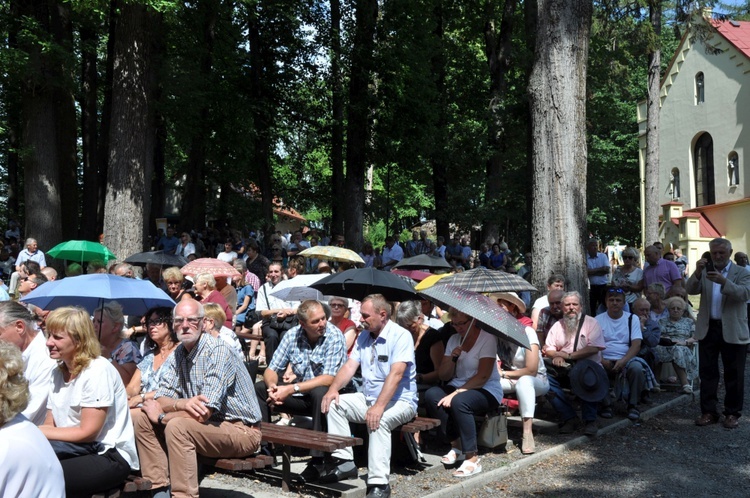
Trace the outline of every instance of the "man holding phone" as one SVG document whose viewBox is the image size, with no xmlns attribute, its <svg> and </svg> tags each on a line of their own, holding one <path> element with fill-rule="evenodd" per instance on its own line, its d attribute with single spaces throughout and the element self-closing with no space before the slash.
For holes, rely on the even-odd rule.
<svg viewBox="0 0 750 498">
<path fill-rule="evenodd" d="M 719 361 L 720 355 L 724 367 L 725 401 L 723 426 L 728 429 L 738 428 L 744 397 L 745 354 L 750 340 L 746 303 L 750 297 L 750 272 L 745 268 L 731 263 L 732 246 L 729 240 L 717 237 L 709 243 L 710 258 L 702 257 L 696 264 L 696 269 L 687 282 L 688 294 L 700 294 L 700 308 L 696 325 L 695 336 L 699 343 L 699 374 L 701 381 L 700 398 L 702 415 L 696 420 L 696 425 L 703 426 L 718 423 L 720 418 L 717 408 L 718 403 Z"/>
</svg>

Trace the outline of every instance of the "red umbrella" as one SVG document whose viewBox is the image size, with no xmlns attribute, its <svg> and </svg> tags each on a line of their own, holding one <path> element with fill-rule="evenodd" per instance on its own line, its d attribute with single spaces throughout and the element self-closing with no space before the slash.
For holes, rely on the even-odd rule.
<svg viewBox="0 0 750 498">
<path fill-rule="evenodd" d="M 199 258 L 182 267 L 180 270 L 183 275 L 194 276 L 199 274 L 206 273 L 213 275 L 215 277 L 231 277 L 241 275 L 232 265 L 214 258 Z"/>
<path fill-rule="evenodd" d="M 423 280 L 428 277 L 434 275 L 431 273 L 419 270 L 410 270 L 396 269 L 392 269 L 391 272 L 400 275 L 408 277 L 418 282 Z"/>
</svg>

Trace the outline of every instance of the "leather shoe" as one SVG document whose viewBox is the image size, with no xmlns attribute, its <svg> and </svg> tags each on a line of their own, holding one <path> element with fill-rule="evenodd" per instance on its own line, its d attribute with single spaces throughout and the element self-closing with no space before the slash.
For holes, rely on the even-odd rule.
<svg viewBox="0 0 750 498">
<path fill-rule="evenodd" d="M 718 423 L 719 419 L 718 415 L 711 413 L 703 413 L 700 417 L 696 419 L 695 424 L 698 426 L 705 426 L 713 424 Z"/>
<path fill-rule="evenodd" d="M 358 477 L 358 470 L 352 461 L 344 461 L 344 463 L 334 464 L 326 468 L 323 473 L 320 474 L 319 482 L 324 483 L 331 483 L 340 482 L 349 479 L 353 479 Z"/>
<path fill-rule="evenodd" d="M 390 485 L 373 485 L 369 490 L 365 498 L 389 498 L 391 495 L 391 490 Z"/>
<path fill-rule="evenodd" d="M 311 483 L 317 481 L 321 476 L 321 471 L 324 467 L 323 465 L 319 465 L 311 463 L 309 463 L 306 467 L 299 475 L 299 479 L 298 479 L 301 484 Z"/>
<path fill-rule="evenodd" d="M 739 425 L 739 421 L 737 416 L 733 415 L 727 415 L 724 420 L 723 425 L 724 428 L 730 429 L 734 429 L 738 427 Z"/>
</svg>

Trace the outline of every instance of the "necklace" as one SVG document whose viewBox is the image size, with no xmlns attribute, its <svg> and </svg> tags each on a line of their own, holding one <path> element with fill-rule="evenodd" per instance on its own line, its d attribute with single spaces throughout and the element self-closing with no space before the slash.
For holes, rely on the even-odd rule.
<svg viewBox="0 0 750 498">
<path fill-rule="evenodd" d="M 173 349 L 175 349 L 176 345 L 175 343 L 171 343 L 170 347 L 166 348 L 161 348 L 160 352 L 158 353 L 159 357 L 163 360 L 170 354 Z"/>
</svg>

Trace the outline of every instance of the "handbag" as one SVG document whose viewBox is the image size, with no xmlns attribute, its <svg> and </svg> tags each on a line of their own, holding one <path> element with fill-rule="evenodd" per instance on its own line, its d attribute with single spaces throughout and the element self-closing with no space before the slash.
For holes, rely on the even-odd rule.
<svg viewBox="0 0 750 498">
<path fill-rule="evenodd" d="M 477 436 L 478 445 L 488 448 L 494 449 L 507 443 L 508 438 L 507 429 L 507 416 L 503 413 L 499 413 L 494 415 L 488 415 L 485 419 L 481 427 Z"/>
</svg>

